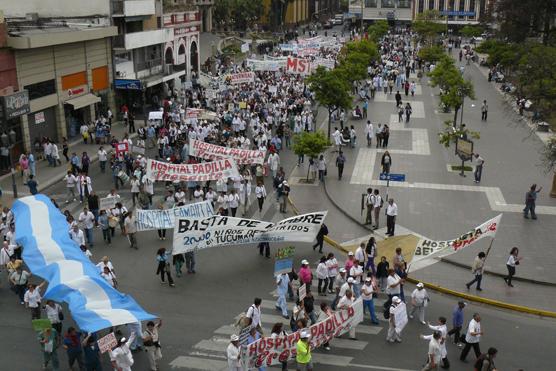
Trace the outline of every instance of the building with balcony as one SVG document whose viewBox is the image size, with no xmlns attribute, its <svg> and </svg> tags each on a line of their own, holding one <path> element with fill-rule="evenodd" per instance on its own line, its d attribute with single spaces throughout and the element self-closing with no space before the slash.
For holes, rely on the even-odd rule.
<svg viewBox="0 0 556 371">
<path fill-rule="evenodd" d="M 36 142 L 46 136 L 58 142 L 64 137 L 70 139 L 78 136 L 81 125 L 106 112 L 114 103 L 111 87 L 112 67 L 111 38 L 117 34 L 117 28 L 110 26 L 109 1 L 62 0 L 20 1 L 0 0 L 0 8 L 4 11 L 6 32 L 2 53 L 0 88 L 5 94 L 2 115 L 13 156 L 17 156 L 16 151 L 34 151 Z"/>
<path fill-rule="evenodd" d="M 448 16 L 448 24 L 454 25 L 477 24 L 482 17 L 486 14 L 490 0 L 415 0 L 414 11 L 414 17 L 428 10 L 438 10 L 443 15 Z"/>
<path fill-rule="evenodd" d="M 413 14 L 412 9 L 414 0 L 350 0 L 349 7 L 349 13 L 354 14 L 359 20 L 363 16 L 364 22 L 368 23 L 379 20 L 387 20 L 391 22 L 397 22 L 395 21 L 406 23 L 412 21 Z"/>
</svg>

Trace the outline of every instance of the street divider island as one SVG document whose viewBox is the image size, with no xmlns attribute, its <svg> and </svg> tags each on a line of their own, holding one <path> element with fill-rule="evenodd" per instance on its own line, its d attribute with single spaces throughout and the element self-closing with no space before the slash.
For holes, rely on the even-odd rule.
<svg viewBox="0 0 556 371">
<path fill-rule="evenodd" d="M 296 344 L 300 337 L 300 331 L 275 338 L 268 337 L 264 337 L 250 344 L 243 348 L 243 355 L 244 369 L 250 369 L 279 364 L 284 361 L 296 358 Z M 357 299 L 350 307 L 336 311 L 333 315 L 324 320 L 309 327 L 310 335 L 310 346 L 312 350 L 320 347 L 327 342 L 333 342 L 333 339 L 347 332 L 358 324 L 363 321 L 363 310 L 362 299 Z"/>
<path fill-rule="evenodd" d="M 249 150 L 238 148 L 225 147 L 212 144 L 193 139 L 190 139 L 189 144 L 190 156 L 201 158 L 208 160 L 216 160 L 230 157 L 238 164 L 263 164 L 265 159 L 266 151 L 254 150 Z"/>
<path fill-rule="evenodd" d="M 219 246 L 226 246 L 266 242 L 313 242 L 327 214 L 327 211 L 304 214 L 285 219 L 276 223 L 242 218 L 215 215 L 207 218 L 177 218 L 174 231 L 173 255 L 195 250 Z"/>
<path fill-rule="evenodd" d="M 205 201 L 167 209 L 158 209 L 150 210 L 136 209 L 136 226 L 138 232 L 159 229 L 170 229 L 174 228 L 176 218 L 182 218 L 186 217 L 191 218 L 205 218 L 214 215 L 213 207 L 210 201 Z"/>
<path fill-rule="evenodd" d="M 147 169 L 146 174 L 148 178 L 154 181 L 202 181 L 217 180 L 221 178 L 236 178 L 240 176 L 235 161 L 229 158 L 196 164 L 178 164 L 168 163 L 150 159 L 147 162 Z"/>
</svg>

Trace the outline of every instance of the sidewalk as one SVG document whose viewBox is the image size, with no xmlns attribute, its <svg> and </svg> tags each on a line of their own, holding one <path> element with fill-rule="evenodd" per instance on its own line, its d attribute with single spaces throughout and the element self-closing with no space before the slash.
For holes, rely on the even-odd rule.
<svg viewBox="0 0 556 371">
<path fill-rule="evenodd" d="M 54 167 L 50 167 L 45 159 L 36 163 L 36 174 L 35 179 L 38 183 L 39 192 L 45 189 L 59 181 L 66 175 L 68 168 L 68 164 L 62 154 L 62 149 L 59 148 L 60 158 L 62 165 Z M 84 144 L 80 138 L 69 144 L 68 157 L 74 152 L 80 156 L 83 152 L 87 152 L 92 162 L 98 161 L 98 149 L 101 145 L 93 144 Z M 1 205 L 10 207 L 14 200 L 13 193 L 12 177 L 10 173 L 0 177 L 0 187 L 3 191 L 3 195 L 1 199 Z M 16 172 L 15 177 L 18 197 L 22 197 L 30 195 L 29 190 L 20 174 Z M 127 133 L 127 129 L 122 122 L 114 122 L 110 133 L 118 139 L 122 139 L 125 133 Z M 105 143 L 104 147 L 110 155 L 113 150 L 113 148 Z M 143 120 L 136 120 L 135 125 L 136 129 L 143 125 Z M 129 138 L 133 138 L 137 135 L 133 133 Z"/>
</svg>

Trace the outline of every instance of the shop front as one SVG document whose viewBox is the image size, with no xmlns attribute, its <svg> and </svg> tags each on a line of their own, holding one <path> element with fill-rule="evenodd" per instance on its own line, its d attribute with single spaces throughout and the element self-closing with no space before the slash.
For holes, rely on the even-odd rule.
<svg viewBox="0 0 556 371">
<path fill-rule="evenodd" d="M 56 115 L 56 108 L 53 106 L 37 112 L 33 112 L 27 115 L 27 120 L 29 132 L 29 136 L 35 154 L 39 154 L 42 153 L 42 149 L 41 144 L 44 138 L 48 138 L 51 140 L 56 141 L 58 137 Z"/>
<path fill-rule="evenodd" d="M 23 90 L 18 92 L 0 97 L 1 102 L 0 107 L 0 173 L 7 173 L 12 166 L 18 162 L 20 156 L 24 151 L 22 130 L 21 123 L 21 116 L 25 115 L 30 111 L 29 96 L 27 90 Z"/>
<path fill-rule="evenodd" d="M 80 132 L 80 127 L 85 123 L 87 125 L 93 121 L 94 104 L 101 102 L 101 98 L 89 92 L 88 85 L 83 85 L 76 88 L 70 89 L 67 92 L 67 96 L 62 97 L 64 105 L 64 114 L 66 121 L 66 127 L 68 139 L 76 138 Z"/>
</svg>

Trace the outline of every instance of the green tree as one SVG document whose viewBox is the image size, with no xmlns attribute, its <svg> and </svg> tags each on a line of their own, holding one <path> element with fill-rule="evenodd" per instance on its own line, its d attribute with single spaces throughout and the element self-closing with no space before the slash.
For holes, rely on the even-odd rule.
<svg viewBox="0 0 556 371">
<path fill-rule="evenodd" d="M 556 11 L 556 2 L 552 0 L 498 0 L 496 7 L 497 20 L 500 26 L 500 33 L 503 38 L 507 38 L 511 42 L 523 42 L 529 37 L 535 37 L 540 36 L 544 45 L 548 45 L 549 41 L 554 40 L 553 36 L 556 29 L 553 22 Z"/>
<path fill-rule="evenodd" d="M 264 9 L 263 0 L 232 0 L 231 9 L 231 16 L 233 20 L 235 30 L 239 30 L 243 31 L 250 27 L 259 20 L 263 13 Z"/>
<path fill-rule="evenodd" d="M 227 27 L 231 26 L 230 17 L 230 9 L 232 5 L 232 0 L 215 0 L 213 11 L 213 16 L 214 22 L 218 28 L 223 29 Z"/>
<path fill-rule="evenodd" d="M 313 132 L 303 132 L 299 134 L 294 135 L 293 140 L 293 152 L 300 156 L 307 156 L 312 159 L 316 159 L 326 148 L 330 146 L 330 141 L 321 130 Z M 309 181 L 309 170 L 308 168 L 307 177 L 307 181 Z"/>
<path fill-rule="evenodd" d="M 468 38 L 480 36 L 484 31 L 483 27 L 476 25 L 466 25 L 459 31 L 461 35 Z"/>
<path fill-rule="evenodd" d="M 388 22 L 385 20 L 377 20 L 374 24 L 370 25 L 367 30 L 368 34 L 370 40 L 376 43 L 377 42 L 385 35 L 388 33 L 389 27 Z"/>
<path fill-rule="evenodd" d="M 453 125 L 452 121 L 448 120 L 449 121 L 444 122 L 445 127 L 443 131 L 439 133 L 439 143 L 443 145 L 447 148 L 456 143 L 457 138 L 464 138 L 480 139 L 480 133 L 478 132 L 467 129 L 465 126 L 461 126 L 457 127 Z"/>
<path fill-rule="evenodd" d="M 322 66 L 319 66 L 312 75 L 307 78 L 307 82 L 309 87 L 314 94 L 317 100 L 321 105 L 326 107 L 328 111 L 328 139 L 330 136 L 331 126 L 331 117 L 333 113 L 339 109 L 349 109 L 353 101 L 350 95 L 350 86 L 339 71 L 338 69 L 328 70 Z"/>
<path fill-rule="evenodd" d="M 432 46 L 430 46 L 421 48 L 418 53 L 418 56 L 423 60 L 431 63 L 435 63 L 442 59 L 446 57 L 446 54 L 443 47 L 436 45 Z"/>
<path fill-rule="evenodd" d="M 542 164 L 545 169 L 546 173 L 553 172 L 553 180 L 552 189 L 550 193 L 550 197 L 556 197 L 556 136 L 552 136 L 546 145 L 541 152 L 541 156 Z"/>
<path fill-rule="evenodd" d="M 534 102 L 536 109 L 545 114 L 553 112 L 556 107 L 556 47 L 547 47 L 539 44 L 527 48 L 527 52 L 521 55 L 517 68 L 517 76 L 518 88 L 523 95 Z"/>
</svg>

